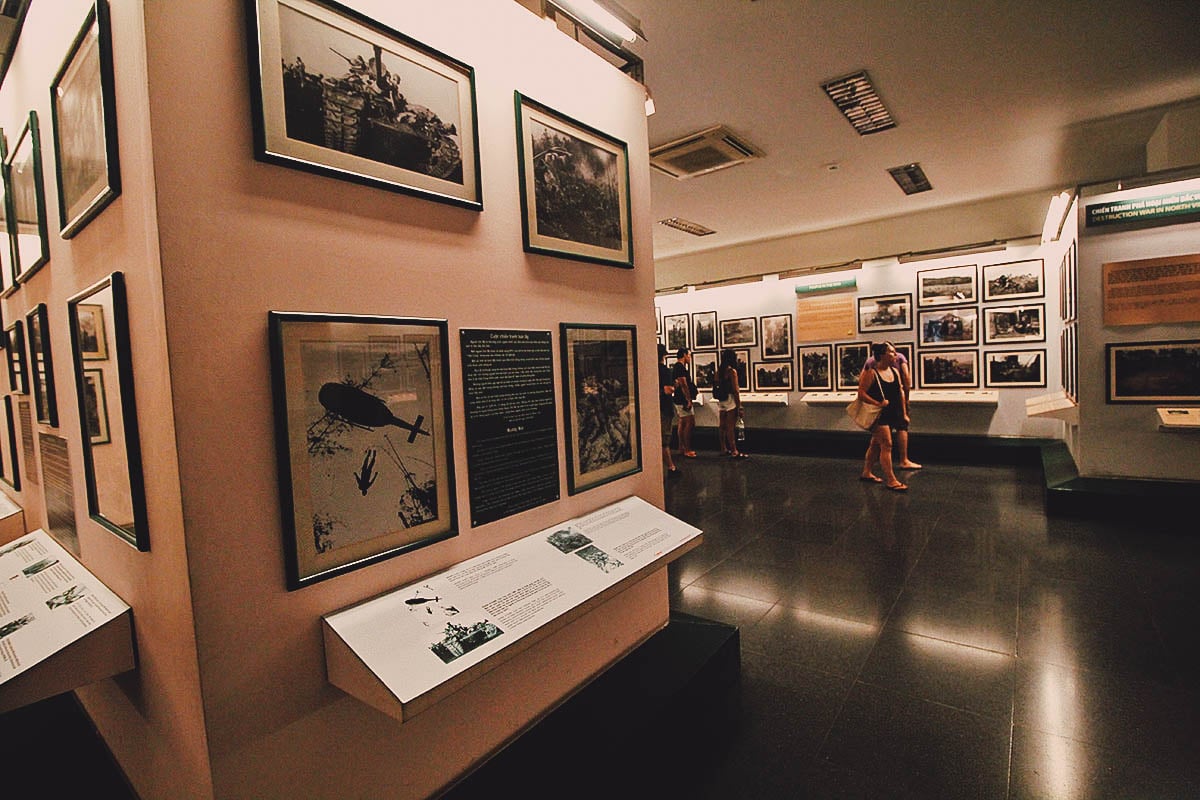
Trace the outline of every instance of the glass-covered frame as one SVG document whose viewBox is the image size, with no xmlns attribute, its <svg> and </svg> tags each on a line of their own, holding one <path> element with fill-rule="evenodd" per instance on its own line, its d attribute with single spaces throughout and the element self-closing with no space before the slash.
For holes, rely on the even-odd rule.
<svg viewBox="0 0 1200 800">
<path fill-rule="evenodd" d="M 29 353 L 28 372 L 34 398 L 34 406 L 38 422 L 55 427 L 59 424 L 57 408 L 57 402 L 49 328 L 48 307 L 42 302 L 26 315 L 26 324 Z"/>
<path fill-rule="evenodd" d="M 27 122 L 16 142 L 4 161 L 9 201 L 8 228 L 13 250 L 12 280 L 14 285 L 25 282 L 50 259 L 41 141 L 37 112 L 30 110 Z"/>
</svg>

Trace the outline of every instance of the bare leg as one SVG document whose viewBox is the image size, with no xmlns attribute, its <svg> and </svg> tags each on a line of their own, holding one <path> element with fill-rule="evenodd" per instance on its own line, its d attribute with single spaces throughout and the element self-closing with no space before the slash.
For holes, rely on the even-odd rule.
<svg viewBox="0 0 1200 800">
<path fill-rule="evenodd" d="M 896 477 L 893 467 L 891 429 L 885 425 L 879 425 L 876 431 L 875 439 L 878 443 L 880 463 L 886 486 L 891 489 L 902 490 L 908 487 Z"/>
<path fill-rule="evenodd" d="M 695 422 L 694 416 L 680 417 L 679 428 L 680 452 L 685 455 L 694 451 L 691 445 L 691 443 Z"/>
<path fill-rule="evenodd" d="M 920 469 L 922 465 L 910 460 L 908 454 L 908 447 L 909 431 L 896 431 L 898 463 L 896 468 L 907 469 Z"/>
<path fill-rule="evenodd" d="M 879 459 L 880 449 L 876 435 L 873 434 L 864 458 L 863 470 L 860 476 L 860 480 L 866 480 L 880 483 L 880 479 L 873 474 L 872 469 L 874 462 Z"/>
</svg>

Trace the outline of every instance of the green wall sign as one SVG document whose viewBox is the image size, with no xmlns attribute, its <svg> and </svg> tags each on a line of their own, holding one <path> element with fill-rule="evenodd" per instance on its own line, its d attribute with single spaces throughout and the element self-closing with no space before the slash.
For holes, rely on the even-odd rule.
<svg viewBox="0 0 1200 800">
<path fill-rule="evenodd" d="M 1180 192 L 1158 196 L 1116 201 L 1087 206 L 1085 213 L 1085 223 L 1087 227 L 1155 221 L 1177 217 L 1200 214 L 1200 192 Z"/>
<path fill-rule="evenodd" d="M 796 286 L 795 291 L 797 295 L 803 295 L 829 292 L 848 291 L 853 291 L 857 289 L 856 279 L 852 278 L 844 280 L 803 286 Z"/>
</svg>

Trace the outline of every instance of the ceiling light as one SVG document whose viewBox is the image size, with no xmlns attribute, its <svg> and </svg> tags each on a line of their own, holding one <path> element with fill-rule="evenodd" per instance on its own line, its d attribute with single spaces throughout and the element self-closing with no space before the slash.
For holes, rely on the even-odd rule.
<svg viewBox="0 0 1200 800">
<path fill-rule="evenodd" d="M 1051 198 L 1044 224 L 1041 240 L 1043 244 L 1058 240 L 1064 227 L 1071 200 L 1071 193 L 1064 190 Z"/>
<path fill-rule="evenodd" d="M 859 134 L 863 135 L 878 132 L 896 127 L 896 122 L 883 104 L 865 71 L 861 71 L 850 75 L 822 83 L 822 88 Z"/>
<path fill-rule="evenodd" d="M 659 224 L 697 236 L 707 236 L 715 233 L 715 231 L 697 223 L 675 217 L 659 220 Z"/>
<path fill-rule="evenodd" d="M 932 186 L 919 163 L 912 163 L 887 169 L 890 174 L 906 195 L 910 195 L 931 190 Z"/>
<path fill-rule="evenodd" d="M 639 20 L 612 0 L 550 0 L 550 4 L 559 8 L 568 15 L 591 28 L 607 35 L 615 37 L 627 42 L 632 42 L 639 37 L 645 39 Z"/>
</svg>

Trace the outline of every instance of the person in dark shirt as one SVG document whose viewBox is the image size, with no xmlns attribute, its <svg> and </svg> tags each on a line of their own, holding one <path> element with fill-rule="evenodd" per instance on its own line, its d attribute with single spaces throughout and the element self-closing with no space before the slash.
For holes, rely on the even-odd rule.
<svg viewBox="0 0 1200 800">
<path fill-rule="evenodd" d="M 673 461 L 670 446 L 670 441 L 675 419 L 675 408 L 673 400 L 674 388 L 674 380 L 670 370 L 665 364 L 667 349 L 664 344 L 658 343 L 658 370 L 659 374 L 658 383 L 660 387 L 660 418 L 664 467 L 667 477 L 677 477 L 680 473 Z"/>
<path fill-rule="evenodd" d="M 677 424 L 679 452 L 684 457 L 695 458 L 696 454 L 691 445 L 692 432 L 695 426 L 694 405 L 699 392 L 690 374 L 691 353 L 687 347 L 680 347 L 677 352 L 677 362 L 671 370 L 675 389 L 673 397 Z"/>
</svg>

